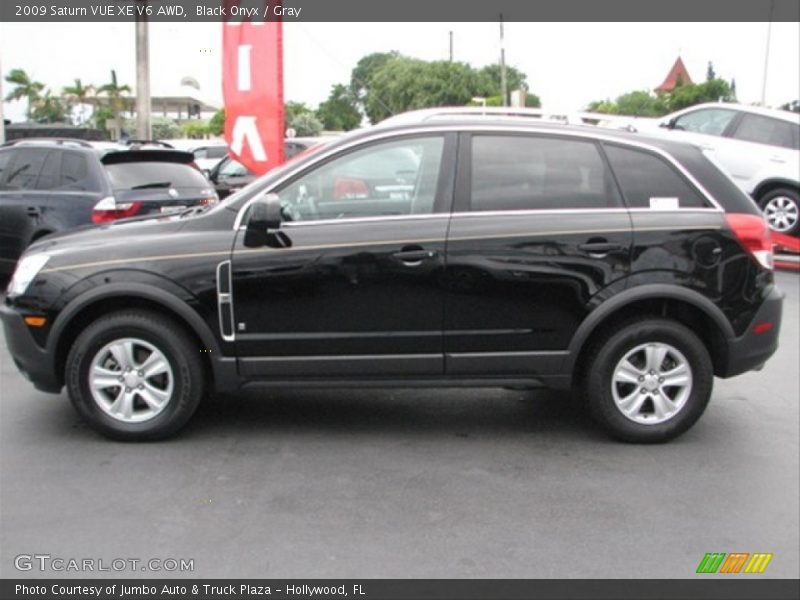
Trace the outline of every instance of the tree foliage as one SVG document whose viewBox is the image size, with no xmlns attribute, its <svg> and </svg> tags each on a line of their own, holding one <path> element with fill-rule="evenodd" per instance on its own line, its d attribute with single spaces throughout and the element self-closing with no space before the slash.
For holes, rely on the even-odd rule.
<svg viewBox="0 0 800 600">
<path fill-rule="evenodd" d="M 312 137 L 320 135 L 323 130 L 323 125 L 311 111 L 297 114 L 289 123 L 289 127 L 295 130 L 296 135 L 302 137 Z"/>
<path fill-rule="evenodd" d="M 317 118 L 321 121 L 326 130 L 341 131 L 348 131 L 358 127 L 361 122 L 362 117 L 356 105 L 356 103 L 350 88 L 342 84 L 337 84 L 332 87 L 329 97 L 325 102 L 321 103 L 316 113 Z"/>
<path fill-rule="evenodd" d="M 351 75 L 350 88 L 354 104 L 374 123 L 404 111 L 438 106 L 463 105 L 470 103 L 473 97 L 485 97 L 488 105 L 502 105 L 501 68 L 499 64 L 490 64 L 478 70 L 465 63 L 444 61 L 427 61 L 407 57 L 395 52 L 368 54 L 358 62 Z M 517 89 L 528 90 L 527 76 L 513 66 L 506 66 L 507 92 Z M 540 106 L 539 98 L 532 94 L 527 99 L 527 106 Z"/>
<path fill-rule="evenodd" d="M 84 85 L 80 78 L 76 78 L 73 85 L 63 87 L 62 93 L 67 103 L 67 113 L 71 114 L 75 106 L 79 107 L 79 124 L 83 124 L 86 122 L 85 107 L 90 97 L 94 92 L 94 86 L 90 84 Z"/>
<path fill-rule="evenodd" d="M 721 79 L 716 78 L 699 84 L 689 84 L 677 85 L 671 92 L 652 94 L 647 91 L 637 91 L 629 92 L 618 97 L 615 101 L 607 100 L 591 102 L 586 109 L 593 112 L 631 116 L 656 117 L 701 103 L 721 101 L 725 102 L 736 101 L 735 92 L 729 83 Z"/>
<path fill-rule="evenodd" d="M 15 87 L 6 95 L 5 100 L 9 102 L 25 99 L 29 102 L 26 111 L 26 116 L 31 120 L 35 105 L 45 87 L 43 83 L 32 80 L 28 74 L 22 69 L 15 68 L 11 70 L 4 80 Z"/>
<path fill-rule="evenodd" d="M 211 118 L 208 125 L 208 132 L 212 135 L 219 136 L 224 134 L 225 126 L 225 112 L 224 108 L 217 111 Z"/>
<path fill-rule="evenodd" d="M 48 89 L 45 93 L 34 100 L 33 107 L 30 113 L 30 117 L 35 121 L 41 123 L 61 123 L 66 121 L 67 108 L 64 102 L 57 96 L 53 96 Z"/>
<path fill-rule="evenodd" d="M 502 69 L 500 64 L 496 63 L 484 67 L 478 71 L 481 89 L 477 95 L 491 97 L 495 96 L 502 97 Z M 506 73 L 507 89 L 509 93 L 514 90 L 521 89 L 528 91 L 527 76 L 513 66 L 506 66 Z"/>
<path fill-rule="evenodd" d="M 209 131 L 209 124 L 203 121 L 192 119 L 192 120 L 181 123 L 179 131 L 184 137 L 196 140 L 205 138 Z M 153 136 L 157 139 L 168 139 L 175 136 L 156 136 L 156 124 L 154 119 L 153 124 Z M 173 125 L 177 127 L 177 124 L 169 118 Z"/>
</svg>

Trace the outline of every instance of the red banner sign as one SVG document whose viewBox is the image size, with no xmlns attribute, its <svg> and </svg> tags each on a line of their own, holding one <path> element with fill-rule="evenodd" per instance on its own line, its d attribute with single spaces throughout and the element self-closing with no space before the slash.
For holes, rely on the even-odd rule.
<svg viewBox="0 0 800 600">
<path fill-rule="evenodd" d="M 229 21 L 223 22 L 223 92 L 226 116 L 225 135 L 232 156 L 256 175 L 261 175 L 284 162 L 284 119 L 282 49 L 282 21 L 265 22 L 233 20 L 243 18 L 231 16 L 233 11 L 228 8 Z M 226 7 L 239 6 L 237 1 L 226 2 Z M 263 16 L 266 5 L 260 10 Z"/>
</svg>

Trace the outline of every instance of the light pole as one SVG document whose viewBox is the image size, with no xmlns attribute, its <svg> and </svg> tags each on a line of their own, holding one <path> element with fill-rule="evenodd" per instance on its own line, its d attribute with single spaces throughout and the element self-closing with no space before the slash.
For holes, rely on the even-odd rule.
<svg viewBox="0 0 800 600">
<path fill-rule="evenodd" d="M 502 106 L 508 106 L 508 96 L 507 83 L 505 59 L 504 32 L 503 17 L 501 12 L 500 15 L 500 56 L 501 78 L 501 84 Z"/>
<path fill-rule="evenodd" d="M 135 27 L 136 27 L 136 60 L 137 82 L 136 88 L 137 138 L 147 140 L 151 139 L 152 135 L 151 103 L 149 64 L 149 26 L 145 9 L 141 14 L 137 11 Z M 149 0 L 139 0 L 144 8 Z"/>
<path fill-rule="evenodd" d="M 771 0 L 766 43 L 764 68 L 763 73 L 761 100 L 761 106 L 765 106 L 766 102 L 766 93 L 768 70 L 771 36 L 771 30 L 774 8 L 774 0 Z"/>
</svg>

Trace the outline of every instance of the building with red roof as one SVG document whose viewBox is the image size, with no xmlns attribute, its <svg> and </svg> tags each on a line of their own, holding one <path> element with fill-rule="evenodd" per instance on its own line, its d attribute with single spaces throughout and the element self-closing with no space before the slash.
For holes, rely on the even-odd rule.
<svg viewBox="0 0 800 600">
<path fill-rule="evenodd" d="M 673 65 L 665 79 L 661 85 L 655 88 L 655 92 L 671 92 L 677 86 L 679 81 L 684 85 L 693 83 L 692 82 L 691 78 L 680 56 L 679 56 Z"/>
</svg>

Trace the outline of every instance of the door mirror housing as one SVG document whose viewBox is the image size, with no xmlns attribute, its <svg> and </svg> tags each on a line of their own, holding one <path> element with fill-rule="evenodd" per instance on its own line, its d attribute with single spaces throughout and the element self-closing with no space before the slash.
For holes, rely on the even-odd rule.
<svg viewBox="0 0 800 600">
<path fill-rule="evenodd" d="M 250 207 L 244 239 L 244 246 L 251 247 L 274 246 L 277 238 L 284 239 L 282 232 L 276 231 L 280 226 L 282 219 L 280 198 L 275 194 L 268 194 L 263 197 L 257 198 Z M 285 246 L 285 243 L 278 243 L 278 247 Z"/>
<path fill-rule="evenodd" d="M 256 199 L 251 206 L 247 226 L 247 230 L 254 230 L 266 232 L 269 230 L 279 229 L 282 221 L 280 198 L 275 194 L 268 194 L 263 197 Z"/>
</svg>

